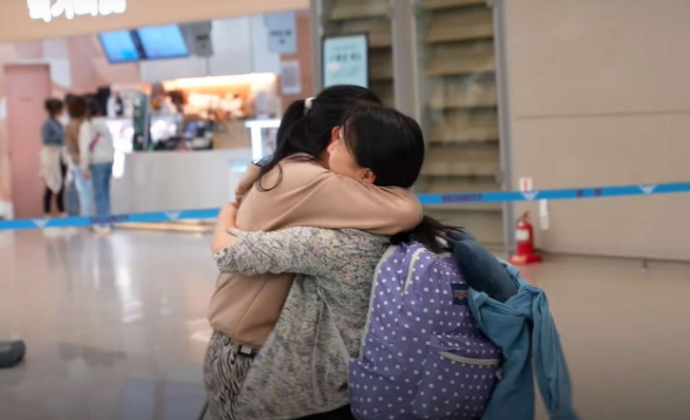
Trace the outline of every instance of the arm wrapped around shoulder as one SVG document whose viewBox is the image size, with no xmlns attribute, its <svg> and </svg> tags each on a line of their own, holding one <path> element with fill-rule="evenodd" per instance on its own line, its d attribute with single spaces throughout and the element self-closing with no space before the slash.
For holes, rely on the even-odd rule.
<svg viewBox="0 0 690 420">
<path fill-rule="evenodd" d="M 306 225 L 332 229 L 356 229 L 383 235 L 392 235 L 413 229 L 423 219 L 423 210 L 420 202 L 413 193 L 402 188 L 384 188 L 362 183 L 347 177 L 341 176 L 322 168 L 316 169 L 311 165 L 309 177 L 304 177 L 304 173 L 297 175 L 287 171 L 295 171 L 299 165 L 285 165 L 284 184 L 291 184 L 302 175 L 306 181 L 289 188 L 290 193 L 283 193 L 284 203 L 291 202 L 289 212 L 284 215 L 286 225 L 293 226 Z"/>
</svg>

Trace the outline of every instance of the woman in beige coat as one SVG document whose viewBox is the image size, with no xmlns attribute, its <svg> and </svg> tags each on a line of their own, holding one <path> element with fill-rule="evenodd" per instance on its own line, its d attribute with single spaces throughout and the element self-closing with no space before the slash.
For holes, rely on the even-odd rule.
<svg viewBox="0 0 690 420">
<path fill-rule="evenodd" d="M 404 188 L 382 188 L 328 171 L 329 155 L 327 149 L 332 137 L 348 112 L 368 104 L 380 104 L 378 98 L 366 89 L 350 86 L 337 86 L 324 90 L 317 98 L 293 103 L 287 111 L 278 134 L 278 149 L 271 161 L 260 167 L 251 167 L 240 186 L 240 205 L 237 217 L 237 226 L 244 231 L 270 231 L 295 226 L 312 226 L 335 229 L 356 229 L 382 235 L 391 235 L 410 230 L 422 220 L 422 208 L 415 196 Z M 293 275 L 248 275 L 234 273 L 221 276 L 212 299 L 209 316 L 215 333 L 210 344 L 205 367 L 206 384 L 212 411 L 217 418 L 235 419 L 233 403 L 240 392 L 245 375 L 253 357 L 260 353 L 264 344 L 276 325 L 293 282 Z M 223 248 L 222 235 L 214 245 L 215 250 Z"/>
</svg>

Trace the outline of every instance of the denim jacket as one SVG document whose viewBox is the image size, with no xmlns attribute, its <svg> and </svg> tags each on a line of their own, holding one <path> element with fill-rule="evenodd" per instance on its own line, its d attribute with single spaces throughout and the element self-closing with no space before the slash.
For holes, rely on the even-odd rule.
<svg viewBox="0 0 690 420">
<path fill-rule="evenodd" d="M 470 307 L 475 318 L 481 329 L 502 350 L 502 378 L 495 387 L 482 420 L 530 420 L 534 419 L 535 401 L 533 375 L 534 370 L 541 395 L 552 420 L 577 420 L 578 418 L 572 407 L 570 377 L 555 324 L 550 314 L 548 301 L 544 291 L 531 285 L 519 277 L 519 270 L 507 263 L 502 262 L 518 289 L 518 293 L 503 303 L 490 298 L 487 294 L 470 289 Z"/>
<path fill-rule="evenodd" d="M 43 144 L 46 145 L 64 146 L 63 129 L 62 125 L 58 122 L 51 119 L 48 119 L 43 123 L 41 131 Z"/>
</svg>

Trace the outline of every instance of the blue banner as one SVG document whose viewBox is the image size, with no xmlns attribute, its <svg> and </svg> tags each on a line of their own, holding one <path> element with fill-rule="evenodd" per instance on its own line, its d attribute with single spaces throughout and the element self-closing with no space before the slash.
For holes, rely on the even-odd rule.
<svg viewBox="0 0 690 420">
<path fill-rule="evenodd" d="M 526 192 L 476 192 L 436 194 L 418 194 L 420 201 L 424 206 L 487 203 L 520 202 L 542 200 L 567 200 L 609 198 L 632 196 L 644 196 L 690 192 L 690 182 L 680 183 L 646 184 L 626 186 L 618 186 L 530 191 Z M 185 220 L 212 219 L 217 216 L 219 209 L 201 209 L 197 210 L 188 210 L 127 214 L 102 217 L 77 217 L 34 219 L 26 219 L 7 221 L 0 221 L 0 231 L 9 230 L 24 230 L 50 228 L 87 227 L 98 225 L 114 225 L 128 223 L 152 223 Z"/>
</svg>

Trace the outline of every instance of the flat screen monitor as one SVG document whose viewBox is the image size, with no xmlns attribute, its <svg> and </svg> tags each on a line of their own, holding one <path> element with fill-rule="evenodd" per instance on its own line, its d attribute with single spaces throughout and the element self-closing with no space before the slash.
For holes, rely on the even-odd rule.
<svg viewBox="0 0 690 420">
<path fill-rule="evenodd" d="M 336 85 L 355 85 L 367 88 L 369 87 L 369 68 L 368 45 L 368 38 L 367 34 L 355 34 L 351 35 L 324 36 L 322 46 L 322 63 L 323 85 L 324 88 Z"/>
<path fill-rule="evenodd" d="M 166 26 L 147 27 L 138 29 L 137 33 L 147 59 L 161 59 L 186 57 L 190 55 L 189 50 L 183 35 L 178 25 L 164 25 Z"/>
<path fill-rule="evenodd" d="M 120 63 L 137 61 L 142 59 L 141 54 L 134 39 L 132 32 L 127 30 L 108 32 L 99 34 L 99 38 L 107 59 L 112 63 Z"/>
</svg>

